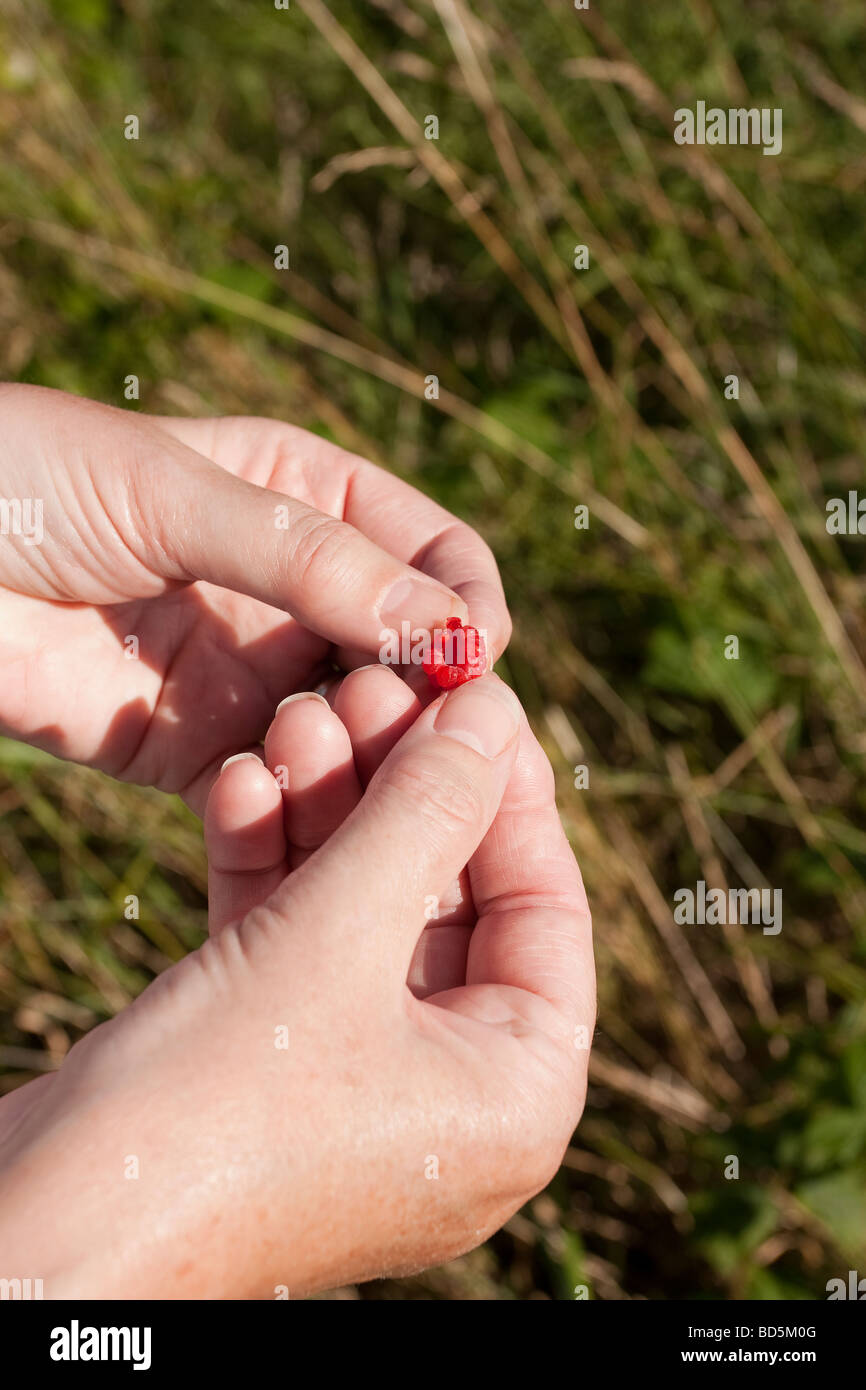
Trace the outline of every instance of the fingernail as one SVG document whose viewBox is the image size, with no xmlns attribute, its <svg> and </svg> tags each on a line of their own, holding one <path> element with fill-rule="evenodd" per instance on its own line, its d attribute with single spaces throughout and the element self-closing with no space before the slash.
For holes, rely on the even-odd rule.
<svg viewBox="0 0 866 1390">
<path fill-rule="evenodd" d="M 411 626 L 431 631 L 442 624 L 451 616 L 465 617 L 467 613 L 466 605 L 448 589 L 431 580 L 413 579 L 400 579 L 386 594 L 379 606 L 378 617 L 381 625 L 400 633 L 402 622 L 408 622 Z"/>
<path fill-rule="evenodd" d="M 474 749 L 490 760 L 501 754 L 516 735 L 519 726 L 520 706 L 515 695 L 498 679 L 483 678 L 459 687 L 447 696 L 434 721 L 434 730 Z"/>
<path fill-rule="evenodd" d="M 245 760 L 252 760 L 262 765 L 262 759 L 256 754 L 252 752 L 246 751 L 231 756 L 224 761 L 220 770 L 221 774 L 229 765 Z"/>
<path fill-rule="evenodd" d="M 294 702 L 302 700 L 316 700 L 328 706 L 328 701 L 320 693 L 313 691 L 301 691 L 293 694 L 283 699 L 278 705 L 276 709 L 275 714 L 288 705 Z"/>
</svg>

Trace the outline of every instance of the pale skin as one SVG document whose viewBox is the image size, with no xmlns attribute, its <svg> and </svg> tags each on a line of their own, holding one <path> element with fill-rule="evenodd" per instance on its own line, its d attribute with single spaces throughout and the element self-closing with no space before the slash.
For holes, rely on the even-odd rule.
<svg viewBox="0 0 866 1390">
<path fill-rule="evenodd" d="M 493 674 L 423 705 L 397 674 L 381 668 L 355 670 L 325 702 L 309 696 L 284 703 L 266 727 L 250 717 L 230 753 L 266 734 L 259 756 L 232 758 L 219 773 L 205 744 L 193 782 L 210 793 L 204 822 L 210 863 L 210 940 L 150 986 L 129 1009 L 76 1044 L 59 1071 L 0 1101 L 0 1247 L 11 1270 L 38 1272 L 49 1297 L 272 1297 L 282 1287 L 294 1295 L 444 1261 L 484 1239 L 554 1174 L 581 1111 L 588 1053 L 576 1040 L 593 1029 L 594 1003 L 589 917 L 580 876 L 556 814 L 551 770 L 514 697 Z M 336 599 L 329 634 L 336 644 L 355 646 L 361 623 L 340 631 Z M 496 609 L 496 584 L 484 571 L 477 599 Z M 189 757 L 156 721 L 152 731 L 177 758 Z M 81 717 L 63 735 L 86 741 Z"/>
<path fill-rule="evenodd" d="M 315 687 L 335 653 L 346 667 L 375 659 L 385 627 L 427 628 L 472 609 L 474 625 L 486 628 L 494 657 L 505 648 L 511 629 L 496 565 L 489 550 L 473 530 L 406 484 L 357 456 L 282 422 L 251 418 L 191 420 L 148 417 L 42 388 L 0 384 L 0 497 L 43 500 L 44 541 L 31 546 L 15 535 L 0 535 L 0 731 L 128 780 L 180 792 L 199 813 L 224 757 L 263 738 L 278 701 L 294 691 Z M 139 660 L 122 660 L 127 635 L 138 637 Z M 407 581 L 419 587 L 412 597 L 388 597 Z"/>
</svg>

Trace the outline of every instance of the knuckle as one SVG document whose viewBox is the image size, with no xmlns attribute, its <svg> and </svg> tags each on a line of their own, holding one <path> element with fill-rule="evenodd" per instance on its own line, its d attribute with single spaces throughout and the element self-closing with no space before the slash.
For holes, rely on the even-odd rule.
<svg viewBox="0 0 866 1390">
<path fill-rule="evenodd" d="M 434 831 L 456 827 L 468 830 L 476 827 L 484 814 L 484 791 L 473 778 L 456 767 L 442 764 L 431 766 L 406 761 L 390 769 L 385 781 L 398 796 L 411 802 L 414 812 L 428 823 Z"/>
<path fill-rule="evenodd" d="M 297 584 L 310 592 L 318 592 L 324 584 L 333 584 L 335 576 L 345 570 L 349 564 L 354 534 L 350 526 L 332 517 L 323 515 L 311 517 L 305 520 L 294 540 L 292 555 L 293 576 Z"/>
</svg>

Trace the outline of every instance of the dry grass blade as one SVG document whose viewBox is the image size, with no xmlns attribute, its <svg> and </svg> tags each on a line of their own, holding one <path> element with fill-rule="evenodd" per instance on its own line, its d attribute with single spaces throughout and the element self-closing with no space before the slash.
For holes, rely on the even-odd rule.
<svg viewBox="0 0 866 1390">
<path fill-rule="evenodd" d="M 614 1091 L 630 1097 L 649 1107 L 667 1114 L 688 1127 L 724 1127 L 724 1117 L 701 1096 L 684 1082 L 665 1081 L 638 1073 L 613 1061 L 597 1052 L 593 1052 L 590 1064 L 590 1080 L 604 1085 Z"/>
<path fill-rule="evenodd" d="M 418 160 L 415 152 L 402 147 L 382 146 L 364 149 L 335 156 L 315 175 L 310 184 L 311 190 L 318 193 L 326 192 L 342 176 L 349 173 L 362 173 L 372 168 L 387 166 L 409 168 L 416 167 Z"/>
<path fill-rule="evenodd" d="M 812 53 L 802 45 L 795 45 L 794 50 L 796 59 L 811 90 L 829 105 L 844 115 L 861 131 L 866 133 L 866 102 L 852 94 L 832 79 Z"/>
<path fill-rule="evenodd" d="M 612 843 L 618 849 L 624 870 L 632 881 L 637 892 L 725 1055 L 730 1061 L 743 1058 L 745 1048 L 734 1023 L 707 975 L 673 916 L 644 860 L 639 847 L 630 829 L 622 818 L 608 812 L 603 818 Z"/>
<path fill-rule="evenodd" d="M 696 852 L 702 864 L 705 882 L 710 889 L 721 889 L 727 896 L 728 884 L 721 862 L 716 854 L 704 815 L 703 808 L 681 747 L 674 745 L 667 749 L 667 759 L 674 787 L 681 799 L 684 821 Z M 723 928 L 744 990 L 763 1026 L 771 1030 L 778 1022 L 778 1015 L 770 992 L 762 976 L 758 965 L 747 946 L 745 932 L 740 921 L 725 921 Z"/>
<path fill-rule="evenodd" d="M 114 265 L 132 274 L 150 280 L 158 290 L 179 292 L 219 306 L 341 360 L 420 399 L 424 397 L 424 374 L 324 329 L 296 315 L 149 256 L 106 243 L 99 238 L 78 234 L 58 225 L 33 222 L 26 225 L 28 233 L 89 258 Z M 434 405 L 525 463 L 560 490 L 590 506 L 602 522 L 620 534 L 631 545 L 641 548 L 650 546 L 652 538 L 643 526 L 588 484 L 564 474 L 554 460 L 499 421 L 448 391 L 441 391 Z"/>
</svg>

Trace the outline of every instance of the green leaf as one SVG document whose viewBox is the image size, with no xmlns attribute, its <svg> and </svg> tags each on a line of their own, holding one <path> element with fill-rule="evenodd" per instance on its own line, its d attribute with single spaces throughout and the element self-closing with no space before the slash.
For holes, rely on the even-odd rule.
<svg viewBox="0 0 866 1390">
<path fill-rule="evenodd" d="M 802 1184 L 796 1191 L 797 1198 L 824 1223 L 833 1236 L 841 1251 L 852 1258 L 861 1258 L 866 1245 L 866 1180 L 862 1171 L 845 1170 Z"/>
<path fill-rule="evenodd" d="M 850 1164 L 866 1149 L 866 1112 L 840 1107 L 820 1107 L 810 1118 L 803 1132 L 801 1149 L 804 1166 L 810 1171 L 818 1171 Z"/>
</svg>

